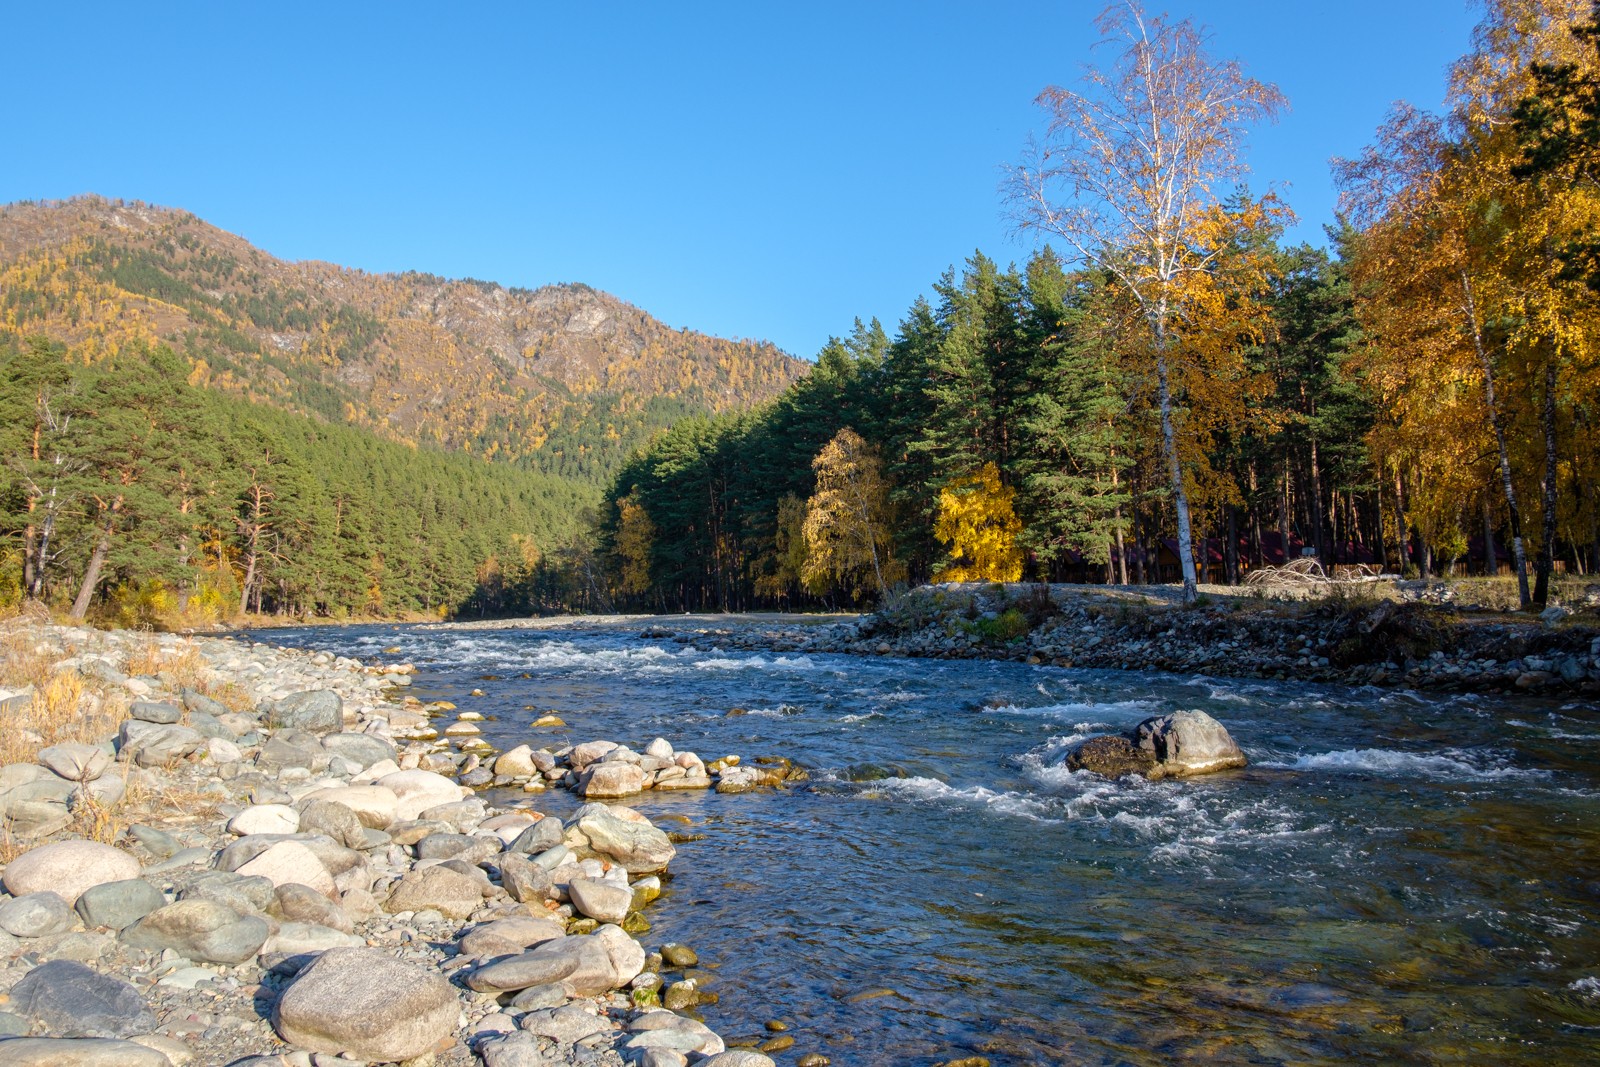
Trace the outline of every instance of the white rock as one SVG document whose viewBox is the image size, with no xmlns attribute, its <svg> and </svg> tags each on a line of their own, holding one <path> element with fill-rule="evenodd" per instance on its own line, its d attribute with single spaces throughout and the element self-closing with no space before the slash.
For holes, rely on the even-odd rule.
<svg viewBox="0 0 1600 1067">
<path fill-rule="evenodd" d="M 332 899 L 338 900 L 338 890 L 332 875 L 320 859 L 305 845 L 297 841 L 283 841 L 275 844 L 259 855 L 238 868 L 236 874 L 265 877 L 276 886 L 294 883 L 307 886 Z"/>
<path fill-rule="evenodd" d="M 14 896 L 47 890 L 56 893 L 71 907 L 85 890 L 104 883 L 138 878 L 142 867 L 134 857 L 110 846 L 83 840 L 69 840 L 41 846 L 24 853 L 6 867 L 3 878 L 4 888 Z"/>
<path fill-rule="evenodd" d="M 298 831 L 300 823 L 299 813 L 292 807 L 282 804 L 263 804 L 247 807 L 232 818 L 227 825 L 227 829 L 238 837 L 253 834 L 292 834 Z"/>
<path fill-rule="evenodd" d="M 377 784 L 392 791 L 397 798 L 396 820 L 416 819 L 426 809 L 461 800 L 472 793 L 440 774 L 418 769 L 393 773 L 378 780 Z"/>
</svg>

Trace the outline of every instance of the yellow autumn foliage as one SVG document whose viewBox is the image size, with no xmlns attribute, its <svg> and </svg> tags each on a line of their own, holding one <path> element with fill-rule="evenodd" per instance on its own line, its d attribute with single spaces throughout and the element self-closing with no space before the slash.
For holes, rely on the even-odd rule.
<svg viewBox="0 0 1600 1067">
<path fill-rule="evenodd" d="M 1002 484 L 997 466 L 991 461 L 975 475 L 946 487 L 940 491 L 934 535 L 950 550 L 951 562 L 935 574 L 935 580 L 945 582 L 995 581 L 1013 582 L 1021 579 L 1024 559 L 1016 540 L 1023 527 L 1013 507 L 1015 490 Z"/>
</svg>

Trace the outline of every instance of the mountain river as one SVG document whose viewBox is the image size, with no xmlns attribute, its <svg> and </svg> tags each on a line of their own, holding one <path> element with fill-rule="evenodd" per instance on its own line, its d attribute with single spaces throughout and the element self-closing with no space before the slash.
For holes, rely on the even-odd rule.
<svg viewBox="0 0 1600 1067">
<path fill-rule="evenodd" d="M 484 737 L 498 748 L 609 739 L 639 748 L 658 735 L 703 757 L 785 755 L 811 769 L 811 782 L 779 793 L 643 795 L 632 804 L 666 829 L 687 833 L 643 942 L 680 941 L 695 947 L 721 1001 L 703 1012 L 723 1035 L 760 1034 L 767 1019 L 787 1020 L 797 1043 L 778 1062 L 820 1050 L 836 1065 L 928 1065 L 974 1055 L 996 1064 L 1338 1063 L 1531 1064 L 1600 1062 L 1600 707 L 1579 703 L 1028 666 L 1018 663 L 707 651 L 625 630 L 455 630 L 381 626 L 274 631 L 255 637 L 303 648 L 417 663 L 412 694 L 484 713 Z M 1253 762 L 1249 770 L 1185 782 L 1109 781 L 1055 765 L 1069 742 L 1178 709 L 1205 709 L 1225 724 Z M 556 792 L 492 797 L 562 814 L 575 802 Z M 556 711 L 567 728 L 532 730 L 536 715 Z"/>
</svg>

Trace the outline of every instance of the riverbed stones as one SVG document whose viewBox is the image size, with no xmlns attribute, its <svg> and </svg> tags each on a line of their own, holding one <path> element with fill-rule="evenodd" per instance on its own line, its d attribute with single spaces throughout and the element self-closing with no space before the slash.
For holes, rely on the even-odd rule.
<svg viewBox="0 0 1600 1067">
<path fill-rule="evenodd" d="M 331 898 L 338 892 L 333 875 L 318 854 L 302 841 L 280 841 L 272 845 L 254 858 L 236 868 L 235 873 L 249 877 L 266 878 L 274 887 L 290 884 L 305 885 Z"/>
<path fill-rule="evenodd" d="M 174 1067 L 173 1061 L 161 1051 L 128 1040 L 101 1038 L 37 1038 L 21 1037 L 0 1042 L 0 1067 Z"/>
<path fill-rule="evenodd" d="M 40 751 L 37 762 L 61 778 L 76 782 L 89 782 L 99 778 L 110 765 L 113 756 L 101 746 L 77 743 L 67 743 L 48 747 Z"/>
<path fill-rule="evenodd" d="M 604 923 L 621 923 L 631 909 L 633 894 L 629 887 L 608 881 L 600 881 L 583 878 L 572 878 L 567 885 L 567 892 L 575 911 Z"/>
<path fill-rule="evenodd" d="M 44 845 L 25 852 L 6 867 L 3 877 L 5 889 L 15 896 L 47 890 L 56 893 L 71 907 L 83 892 L 94 885 L 138 877 L 141 865 L 132 856 L 108 845 L 82 840 L 68 840 Z"/>
<path fill-rule="evenodd" d="M 391 891 L 383 909 L 389 913 L 414 912 L 430 909 L 452 919 L 467 919 L 483 902 L 483 893 L 479 882 L 467 875 L 441 865 L 412 870 L 404 875 Z"/>
<path fill-rule="evenodd" d="M 54 1035 L 62 1037 L 124 1037 L 156 1029 L 157 1019 L 131 984 L 99 973 L 81 963 L 57 959 L 34 968 L 11 989 L 7 1009 L 31 1019 Z M 0 1064 L 10 1063 L 4 1058 L 6 1045 L 0 1043 Z M 68 1058 L 61 1063 L 76 1063 Z"/>
<path fill-rule="evenodd" d="M 579 776 L 576 791 L 586 798 L 617 798 L 635 795 L 643 791 L 647 780 L 646 772 L 638 765 L 617 761 L 591 763 Z"/>
<path fill-rule="evenodd" d="M 615 809 L 599 804 L 587 804 L 575 813 L 572 824 L 588 839 L 588 846 L 592 851 L 617 863 L 631 874 L 652 874 L 665 869 L 677 852 L 666 834 L 655 827 L 644 817 L 626 808 Z"/>
<path fill-rule="evenodd" d="M 323 748 L 334 755 L 340 756 L 363 768 L 371 767 L 385 760 L 393 760 L 396 755 L 395 745 L 384 739 L 367 733 L 351 733 L 342 732 L 326 735 L 322 740 Z"/>
<path fill-rule="evenodd" d="M 458 947 L 461 954 L 472 958 L 483 959 L 520 953 L 537 944 L 566 937 L 565 927 L 556 920 L 529 915 L 514 915 L 509 917 L 478 925 L 459 940 Z"/>
<path fill-rule="evenodd" d="M 75 925 L 76 917 L 73 911 L 60 896 L 49 890 L 22 895 L 0 903 L 0 929 L 16 937 L 32 938 L 65 932 Z"/>
<path fill-rule="evenodd" d="M 560 820 L 552 817 L 546 817 L 530 825 L 520 833 L 508 847 L 507 851 L 529 854 L 538 854 L 562 844 L 564 840 L 564 831 Z"/>
<path fill-rule="evenodd" d="M 151 913 L 121 934 L 121 940 L 132 947 L 159 951 L 170 949 L 191 960 L 228 964 L 240 963 L 258 953 L 270 934 L 270 926 L 266 920 L 256 915 L 241 916 L 230 908 L 212 901 L 193 899 L 170 904 Z"/>
<path fill-rule="evenodd" d="M 374 829 L 385 830 L 396 822 L 399 805 L 399 799 L 393 790 L 381 785 L 366 784 L 337 788 L 319 789 L 305 795 L 302 799 L 303 806 L 318 801 L 328 801 L 342 805 L 354 812 L 363 826 Z"/>
<path fill-rule="evenodd" d="M 340 731 L 343 726 L 343 702 L 338 694 L 330 690 L 315 690 L 292 693 L 271 703 L 261 710 L 269 728 L 302 730 L 316 734 L 325 734 Z"/>
<path fill-rule="evenodd" d="M 1169 715 L 1147 719 L 1135 729 L 1135 739 L 1139 748 L 1153 756 L 1157 766 L 1148 773 L 1151 778 L 1196 776 L 1246 766 L 1247 760 L 1224 726 L 1210 715 L 1201 711 L 1180 711 Z"/>
<path fill-rule="evenodd" d="M 300 814 L 292 806 L 281 804 L 256 804 L 245 808 L 232 818 L 226 827 L 229 831 L 238 836 L 254 834 L 294 834 L 300 829 Z"/>
<path fill-rule="evenodd" d="M 442 775 L 431 771 L 416 769 L 399 771 L 380 778 L 376 784 L 392 792 L 396 798 L 395 821 L 416 819 L 428 809 L 461 800 L 465 792 L 463 788 Z"/>
<path fill-rule="evenodd" d="M 119 732 L 117 748 L 120 759 L 132 760 L 141 768 L 162 767 L 188 756 L 199 748 L 204 738 L 198 732 L 186 726 L 158 724 L 131 719 L 124 722 Z"/>
<path fill-rule="evenodd" d="M 353 919 L 346 910 L 312 887 L 293 883 L 275 886 L 272 900 L 266 907 L 267 914 L 286 923 L 309 923 L 331 928 L 347 934 L 353 931 Z"/>
<path fill-rule="evenodd" d="M 273 1016 L 273 1024 L 284 1041 L 315 1052 L 344 1054 L 355 1059 L 384 1062 L 409 1060 L 432 1052 L 455 1032 L 461 1005 L 450 983 L 434 970 L 394 958 L 379 949 L 333 947 L 300 972 L 280 997 Z"/>
<path fill-rule="evenodd" d="M 612 1028 L 611 1023 L 576 1003 L 557 1007 L 527 1012 L 519 1024 L 523 1031 L 555 1041 L 558 1045 L 572 1045 L 596 1034 L 609 1032 Z"/>
<path fill-rule="evenodd" d="M 775 1061 L 763 1054 L 742 1049 L 733 1049 L 699 1060 L 696 1067 L 776 1067 Z"/>
<path fill-rule="evenodd" d="M 103 927 L 118 931 L 130 926 L 167 903 L 165 896 L 156 886 L 142 879 L 129 879 L 98 884 L 86 890 L 77 898 L 75 909 L 87 927 Z"/>
<path fill-rule="evenodd" d="M 501 854 L 497 861 L 499 868 L 502 888 L 518 903 L 540 903 L 549 896 L 553 881 L 548 870 L 519 853 L 507 852 Z"/>
<path fill-rule="evenodd" d="M 130 706 L 129 715 L 134 719 L 143 722 L 161 725 L 178 724 L 182 718 L 182 709 L 169 703 L 150 701 L 136 701 Z"/>
</svg>

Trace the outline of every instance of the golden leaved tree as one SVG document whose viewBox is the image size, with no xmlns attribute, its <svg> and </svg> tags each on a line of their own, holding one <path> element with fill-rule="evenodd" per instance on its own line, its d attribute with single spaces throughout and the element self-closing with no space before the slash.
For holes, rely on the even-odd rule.
<svg viewBox="0 0 1600 1067">
<path fill-rule="evenodd" d="M 812 460 L 817 489 L 808 500 L 802 530 L 807 554 L 801 574 L 807 586 L 819 593 L 836 584 L 860 593 L 872 582 L 880 595 L 905 578 L 905 567 L 893 558 L 890 543 L 891 533 L 889 487 L 878 452 L 850 427 L 843 428 Z"/>
<path fill-rule="evenodd" d="M 997 464 L 989 462 L 974 475 L 941 489 L 934 531 L 936 538 L 947 547 L 952 559 L 934 575 L 936 581 L 953 582 L 991 581 L 1014 582 L 1021 578 L 1024 559 L 1016 540 L 1023 527 L 1012 506 L 1016 490 L 1002 484 Z"/>
</svg>

